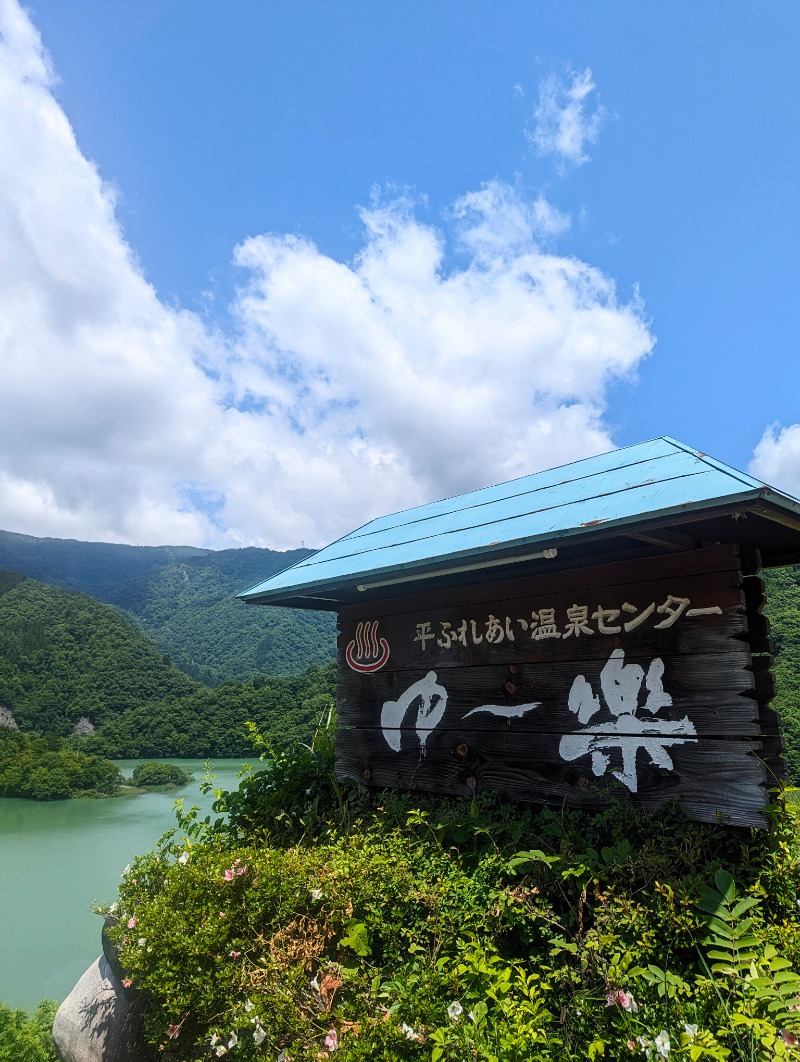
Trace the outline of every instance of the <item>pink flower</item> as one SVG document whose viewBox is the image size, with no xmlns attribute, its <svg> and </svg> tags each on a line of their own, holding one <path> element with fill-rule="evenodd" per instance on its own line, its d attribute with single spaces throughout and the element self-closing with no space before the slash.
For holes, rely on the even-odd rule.
<svg viewBox="0 0 800 1062">
<path fill-rule="evenodd" d="M 779 1030 L 779 1038 L 788 1046 L 796 1046 L 800 1045 L 800 1038 L 798 1035 L 786 1030 Z"/>
<path fill-rule="evenodd" d="M 132 987 L 132 979 L 128 977 L 122 979 L 122 983 L 123 987 L 128 988 Z"/>
<path fill-rule="evenodd" d="M 137 919 L 135 915 L 128 920 L 127 924 L 127 928 L 132 929 L 136 927 L 137 923 Z"/>
<path fill-rule="evenodd" d="M 224 919 L 226 916 L 226 912 L 223 911 L 219 911 L 219 917 Z"/>
<path fill-rule="evenodd" d="M 246 872 L 247 868 L 247 864 L 238 868 L 237 869 L 237 873 L 238 875 L 242 875 Z"/>
<path fill-rule="evenodd" d="M 234 871 L 230 869 L 226 869 L 224 873 L 224 880 L 229 881 L 234 880 Z"/>
<path fill-rule="evenodd" d="M 233 959 L 237 959 L 242 955 L 241 951 L 233 950 L 229 952 L 229 957 Z"/>
<path fill-rule="evenodd" d="M 609 990 L 606 995 L 606 1007 L 618 1005 L 627 1012 L 634 1013 L 638 1012 L 638 1005 L 632 995 L 622 990 Z"/>
<path fill-rule="evenodd" d="M 326 1047 L 332 1052 L 337 1050 L 339 1046 L 338 1037 L 337 1033 L 335 1029 L 330 1029 L 324 1041 Z"/>
</svg>

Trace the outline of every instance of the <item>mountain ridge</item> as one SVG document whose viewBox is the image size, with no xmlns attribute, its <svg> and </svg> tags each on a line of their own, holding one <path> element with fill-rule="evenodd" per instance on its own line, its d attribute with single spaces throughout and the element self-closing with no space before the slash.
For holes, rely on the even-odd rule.
<svg viewBox="0 0 800 1062">
<path fill-rule="evenodd" d="M 213 550 L 187 546 L 141 546 L 28 536 L 0 530 L 0 568 L 21 573 L 39 582 L 86 594 L 102 602 L 123 609 L 183 671 L 211 686 L 228 680 L 245 681 L 265 672 L 278 675 L 298 674 L 311 665 L 328 663 L 335 656 L 335 621 L 331 614 L 244 605 L 235 595 L 314 552 L 304 549 L 279 552 L 260 547 Z"/>
</svg>

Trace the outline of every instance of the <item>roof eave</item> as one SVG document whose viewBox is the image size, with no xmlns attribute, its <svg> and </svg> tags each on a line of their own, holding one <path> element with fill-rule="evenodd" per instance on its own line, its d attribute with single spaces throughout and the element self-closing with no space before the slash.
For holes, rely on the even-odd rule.
<svg viewBox="0 0 800 1062">
<path fill-rule="evenodd" d="M 358 585 L 396 576 L 418 574 L 420 579 L 437 577 L 441 570 L 474 560 L 507 556 L 510 564 L 514 562 L 515 555 L 532 547 L 559 547 L 588 535 L 606 537 L 613 533 L 637 527 L 642 528 L 694 513 L 701 514 L 714 510 L 747 509 L 760 502 L 771 507 L 762 514 L 771 519 L 779 519 L 781 512 L 788 510 L 791 515 L 785 522 L 800 529 L 800 503 L 767 486 L 763 485 L 727 497 L 687 503 L 651 512 L 644 519 L 640 514 L 585 524 L 556 532 L 525 536 L 506 542 L 449 553 L 433 562 L 413 562 L 361 570 L 344 577 L 299 582 L 265 590 L 257 594 L 247 590 L 238 596 L 249 604 L 283 604 L 302 601 L 305 607 L 315 607 L 311 603 L 318 600 L 320 609 L 335 609 L 339 603 L 357 591 Z"/>
</svg>

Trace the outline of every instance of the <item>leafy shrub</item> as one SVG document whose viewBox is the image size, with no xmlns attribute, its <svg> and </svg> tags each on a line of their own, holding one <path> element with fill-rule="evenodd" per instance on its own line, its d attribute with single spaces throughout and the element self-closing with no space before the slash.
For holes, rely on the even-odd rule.
<svg viewBox="0 0 800 1062">
<path fill-rule="evenodd" d="M 0 1062 L 59 1062 L 50 1031 L 58 1004 L 51 1001 L 42 1001 L 32 1016 L 21 1010 L 12 1010 L 0 1003 Z"/>
<path fill-rule="evenodd" d="M 237 793 L 218 793 L 213 816 L 199 821 L 196 810 L 178 813 L 182 834 L 166 835 L 153 853 L 138 858 L 122 882 L 114 934 L 131 983 L 149 993 L 146 1033 L 155 1058 L 315 1059 L 519 1062 L 600 1059 L 764 1060 L 791 1052 L 800 1028 L 799 848 L 796 811 L 777 804 L 769 809 L 770 829 L 753 831 L 688 822 L 676 807 L 650 815 L 622 805 L 594 814 L 522 807 L 485 798 L 464 801 L 342 787 L 334 778 L 332 742 L 323 732 L 311 748 L 275 751 L 265 773 L 246 778 Z"/>
<path fill-rule="evenodd" d="M 134 785 L 142 787 L 152 787 L 174 785 L 184 785 L 192 780 L 192 775 L 176 765 L 153 761 L 149 761 L 138 765 L 134 768 L 131 778 Z"/>
</svg>

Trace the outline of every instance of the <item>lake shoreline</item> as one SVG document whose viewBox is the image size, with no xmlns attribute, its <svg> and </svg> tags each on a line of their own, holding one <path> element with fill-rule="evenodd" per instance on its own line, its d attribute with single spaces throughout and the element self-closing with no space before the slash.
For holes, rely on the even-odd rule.
<svg viewBox="0 0 800 1062">
<path fill-rule="evenodd" d="M 207 758 L 191 760 L 172 758 L 158 762 L 172 763 L 194 773 L 193 782 L 162 791 L 125 792 L 112 799 L 75 797 L 52 802 L 12 797 L 0 798 L 0 924 L 4 960 L 0 965 L 0 1002 L 11 1009 L 32 1012 L 42 999 L 62 1000 L 101 952 L 102 919 L 91 910 L 115 901 L 121 874 L 135 856 L 149 851 L 167 831 L 177 829 L 174 802 L 182 796 L 187 807 L 198 806 L 200 819 L 213 814 L 214 792 L 203 793 L 199 786 L 210 777 L 206 772 Z M 214 788 L 237 789 L 241 767 L 259 770 L 264 764 L 256 758 L 224 758 L 210 763 L 210 775 Z M 128 778 L 135 766 L 148 760 L 116 760 Z"/>
</svg>

